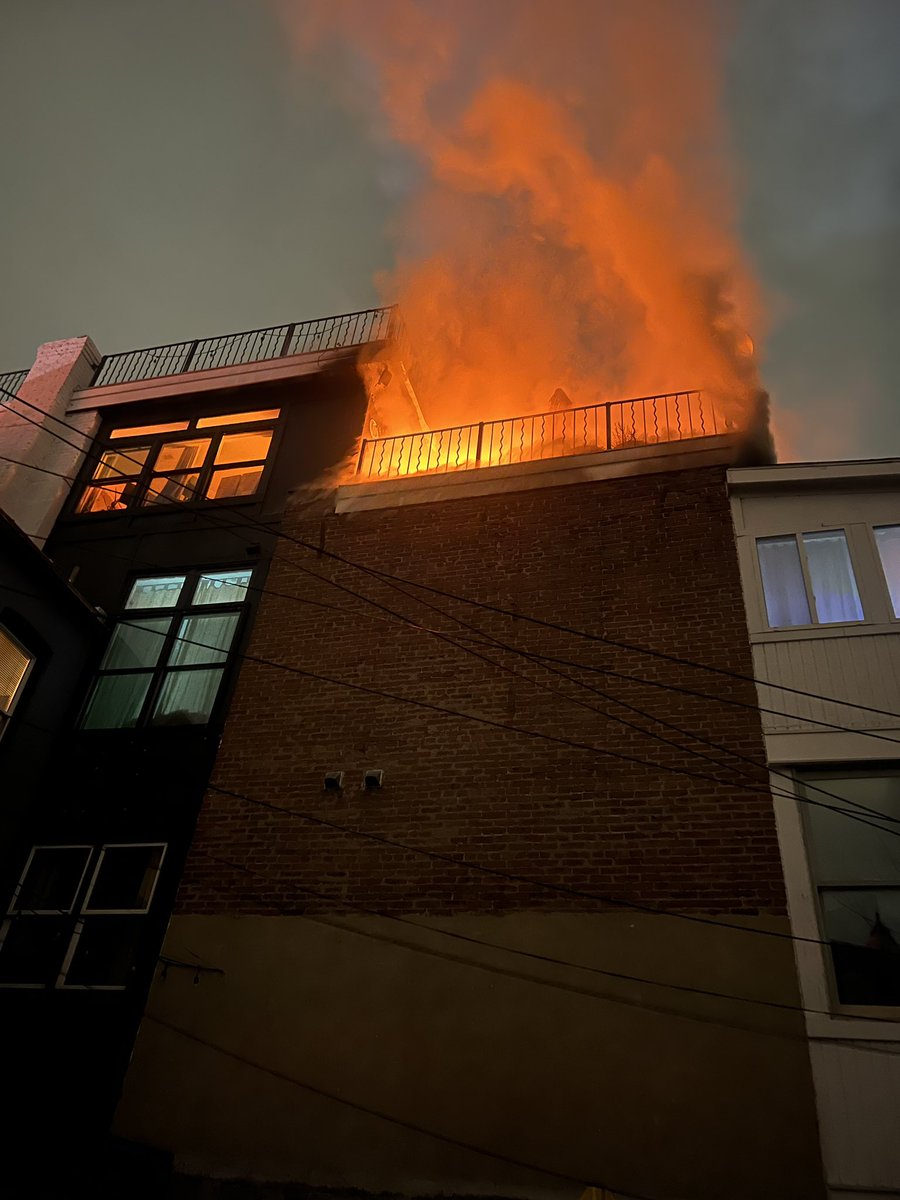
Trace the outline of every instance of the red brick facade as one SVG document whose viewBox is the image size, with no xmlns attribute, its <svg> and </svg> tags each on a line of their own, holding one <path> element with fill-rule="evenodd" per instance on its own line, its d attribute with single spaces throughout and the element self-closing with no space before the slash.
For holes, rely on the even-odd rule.
<svg viewBox="0 0 900 1200">
<path fill-rule="evenodd" d="M 444 610 L 445 616 L 354 568 L 282 540 L 247 652 L 249 656 L 647 761 L 645 765 L 499 728 L 245 660 L 212 781 L 215 786 L 358 830 L 534 880 L 650 905 L 706 912 L 783 913 L 784 900 L 771 800 L 764 784 L 750 785 L 730 750 L 765 761 L 757 713 L 720 702 L 719 696 L 755 703 L 752 684 L 566 634 L 421 592 L 421 599 Z M 284 532 L 359 563 L 511 610 L 748 675 L 752 669 L 723 467 L 706 468 L 339 515 L 299 507 L 285 519 Z M 189 913 L 345 911 L 347 903 L 387 912 L 588 911 L 602 904 L 447 863 L 209 791 L 181 889 L 180 910 Z M 469 637 L 454 616 L 509 644 L 621 673 L 625 678 L 580 671 L 585 683 L 722 747 L 714 751 L 548 672 L 534 662 L 481 644 L 478 651 L 516 670 L 519 678 L 337 589 L 330 579 L 423 626 Z M 724 768 L 617 722 L 607 712 L 729 764 Z M 367 767 L 385 771 L 381 791 L 360 790 Z M 324 773 L 343 770 L 343 793 L 323 791 Z M 728 779 L 718 783 L 661 770 L 654 763 Z M 709 692 L 708 700 L 654 687 L 649 681 Z"/>
</svg>

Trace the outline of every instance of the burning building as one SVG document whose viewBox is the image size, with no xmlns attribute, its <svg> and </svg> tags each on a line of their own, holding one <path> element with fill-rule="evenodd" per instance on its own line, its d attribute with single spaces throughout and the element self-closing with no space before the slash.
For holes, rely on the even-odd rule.
<svg viewBox="0 0 900 1200">
<path fill-rule="evenodd" d="M 864 1081 L 863 1014 L 853 1027 L 802 954 L 832 936 L 781 869 L 787 843 L 781 802 L 798 791 L 768 768 L 800 760 L 779 734 L 753 678 L 827 695 L 839 682 L 790 681 L 760 656 L 809 637 L 760 616 L 759 583 L 786 532 L 770 508 L 783 468 L 734 468 L 747 443 L 713 396 L 690 391 L 577 404 L 563 386 L 533 408 L 435 429 L 394 313 L 383 310 L 100 358 L 87 339 L 43 346 L 33 369 L 6 389 L 1 502 L 80 621 L 67 701 L 34 768 L 29 802 L 10 810 L 0 1000 L 19 1035 L 7 1068 L 19 1095 L 23 1140 L 36 1106 L 82 1164 L 112 1119 L 117 1142 L 210 1195 L 235 1178 L 268 1194 L 303 1184 L 408 1194 L 573 1195 L 586 1185 L 662 1200 L 824 1195 L 817 1123 L 841 1110 L 822 1106 L 822 1058 L 810 1063 L 811 1021 L 829 1019 L 830 1040 Z M 36 662 L 5 722 L 0 759 L 22 763 L 50 636 L 28 641 L 14 613 L 0 625 Z M 888 604 L 870 555 L 863 623 Z M 825 1142 L 829 1180 L 890 1180 L 835 1168 L 835 1141 Z M 884 508 L 860 516 L 890 546 Z M 877 906 L 887 929 L 892 881 L 880 879 Z"/>
</svg>

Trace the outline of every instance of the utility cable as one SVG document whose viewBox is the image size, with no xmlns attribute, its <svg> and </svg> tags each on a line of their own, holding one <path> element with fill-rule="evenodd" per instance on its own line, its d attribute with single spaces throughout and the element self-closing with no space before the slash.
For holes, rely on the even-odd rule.
<svg viewBox="0 0 900 1200">
<path fill-rule="evenodd" d="M 247 524 L 247 528 L 258 528 L 278 537 L 283 538 L 319 556 L 323 556 L 375 577 L 400 583 L 517 620 L 526 622 L 592 641 L 686 666 L 821 701 L 893 718 L 900 721 L 900 713 L 861 704 L 787 686 L 753 676 L 695 661 L 646 647 L 642 647 L 507 609 L 429 585 L 419 581 L 367 566 L 282 531 L 277 531 L 261 522 Z M 55 421 L 80 437 L 87 436 L 75 427 L 1 386 L 0 393 L 25 405 Z M 32 420 L 32 424 L 62 441 L 87 457 L 98 457 Z M 127 451 L 117 450 L 120 456 L 143 467 L 143 463 L 128 456 Z M 25 414 L 17 413 L 21 418 L 26 419 Z"/>
</svg>

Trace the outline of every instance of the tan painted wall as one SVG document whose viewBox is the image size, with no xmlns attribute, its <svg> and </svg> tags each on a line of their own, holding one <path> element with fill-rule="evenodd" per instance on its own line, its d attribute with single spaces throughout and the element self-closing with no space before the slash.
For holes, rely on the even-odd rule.
<svg viewBox="0 0 900 1200">
<path fill-rule="evenodd" d="M 417 918 L 411 923 L 376 917 L 180 916 L 173 919 L 164 954 L 224 970 L 222 975 L 172 968 L 154 984 L 117 1119 L 117 1133 L 173 1151 L 180 1169 L 205 1174 L 417 1193 L 456 1192 L 538 1197 L 579 1195 L 581 1181 L 661 1200 L 791 1200 L 822 1195 L 812 1089 L 802 1022 L 796 1013 L 615 979 L 484 947 L 420 927 L 424 925 L 621 973 L 796 1005 L 790 941 L 657 916 L 611 912 Z M 570 1177 L 570 1181 L 524 1169 L 448 1143 L 424 1130 Z M 784 929 L 778 920 L 750 919 L 754 928 Z M 157 1023 L 161 1020 L 202 1038 L 206 1046 Z"/>
</svg>

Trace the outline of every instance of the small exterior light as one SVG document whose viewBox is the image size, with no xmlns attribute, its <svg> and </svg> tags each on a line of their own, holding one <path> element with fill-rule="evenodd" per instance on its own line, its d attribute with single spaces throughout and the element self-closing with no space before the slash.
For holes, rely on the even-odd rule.
<svg viewBox="0 0 900 1200">
<path fill-rule="evenodd" d="M 382 787 L 384 771 L 380 769 L 367 769 L 364 775 L 363 786 L 366 791 L 372 791 L 380 789 Z"/>
<path fill-rule="evenodd" d="M 324 777 L 324 790 L 329 791 L 341 791 L 343 787 L 343 771 L 337 771 L 335 772 L 327 772 Z"/>
</svg>

